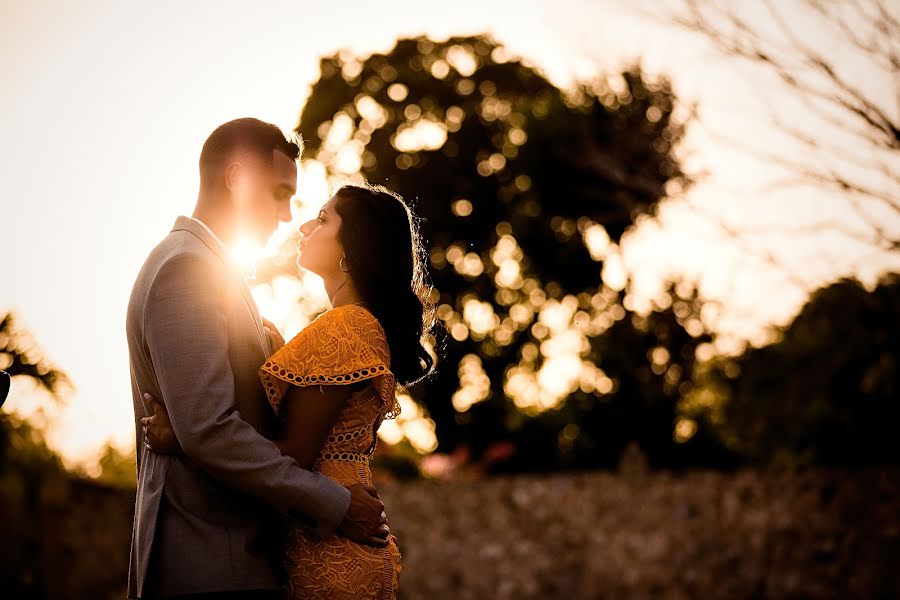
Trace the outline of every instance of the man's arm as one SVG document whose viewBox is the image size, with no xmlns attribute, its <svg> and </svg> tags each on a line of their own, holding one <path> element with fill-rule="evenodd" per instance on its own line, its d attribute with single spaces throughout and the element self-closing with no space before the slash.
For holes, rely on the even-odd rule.
<svg viewBox="0 0 900 600">
<path fill-rule="evenodd" d="M 314 529 L 327 536 L 341 524 L 350 503 L 350 493 L 345 487 L 322 475 L 302 469 L 292 458 L 282 455 L 274 443 L 263 436 L 241 418 L 235 407 L 233 376 L 228 358 L 227 324 L 224 310 L 225 282 L 219 266 L 197 255 L 181 254 L 167 261 L 160 269 L 151 287 L 144 314 L 144 330 L 161 394 L 177 437 L 185 453 L 213 476 L 239 490 L 257 497 L 281 512 L 301 520 L 315 519 Z"/>
</svg>

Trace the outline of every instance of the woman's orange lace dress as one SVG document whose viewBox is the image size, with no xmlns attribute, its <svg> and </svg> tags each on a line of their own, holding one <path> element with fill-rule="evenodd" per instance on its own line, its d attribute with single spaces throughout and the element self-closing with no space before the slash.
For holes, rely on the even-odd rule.
<svg viewBox="0 0 900 600">
<path fill-rule="evenodd" d="M 323 313 L 282 348 L 271 356 L 259 372 L 272 408 L 278 413 L 281 400 L 290 385 L 351 384 L 367 380 L 368 384 L 354 391 L 346 403 L 315 463 L 315 469 L 344 485 L 372 482 L 369 461 L 375 446 L 377 430 L 383 419 L 395 417 L 400 412 L 395 393 L 395 379 L 389 369 L 390 355 L 384 331 L 373 315 L 361 306 L 351 304 L 338 307 Z M 395 599 L 401 567 L 396 538 L 391 534 L 388 546 L 382 549 L 365 546 L 336 535 L 323 539 L 298 528 L 288 532 L 285 550 L 285 564 L 289 578 L 290 598 L 297 599 Z"/>
</svg>

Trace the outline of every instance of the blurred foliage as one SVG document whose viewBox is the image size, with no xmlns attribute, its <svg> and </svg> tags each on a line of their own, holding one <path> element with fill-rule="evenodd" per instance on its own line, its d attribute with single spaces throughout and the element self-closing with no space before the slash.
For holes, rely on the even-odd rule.
<svg viewBox="0 0 900 600">
<path fill-rule="evenodd" d="M 47 446 L 42 431 L 29 422 L 14 415 L 6 413 L 0 413 L 0 477 L 10 476 L 17 477 L 22 473 L 37 472 L 53 472 L 62 470 L 62 464 L 58 455 Z"/>
<path fill-rule="evenodd" d="M 42 597 L 41 583 L 32 581 L 32 574 L 41 560 L 41 541 L 38 527 L 42 520 L 41 499 L 45 483 L 52 480 L 58 481 L 66 476 L 60 457 L 47 446 L 41 428 L 9 412 L 0 412 L 0 499 L 4 508 L 3 515 L 0 519 L 0 527 L 4 532 L 6 550 L 0 551 L 0 588 L 13 597 Z M 44 359 L 31 336 L 17 325 L 13 314 L 6 314 L 0 320 L 0 367 L 14 377 L 30 379 L 40 388 L 50 393 L 51 401 L 58 402 L 66 377 L 62 372 L 54 368 Z"/>
<path fill-rule="evenodd" d="M 817 293 L 778 343 L 734 357 L 715 356 L 714 335 L 701 318 L 702 303 L 696 291 L 674 281 L 649 311 L 629 305 L 627 276 L 604 270 L 619 259 L 618 244 L 626 230 L 653 213 L 661 199 L 685 191 L 692 183 L 679 167 L 675 151 L 687 125 L 676 117 L 676 100 L 666 79 L 648 80 L 638 67 L 562 90 L 487 36 L 473 36 L 436 42 L 424 37 L 399 40 L 391 52 L 360 58 L 345 50 L 321 60 L 319 77 L 302 112 L 298 131 L 305 139 L 304 162 L 322 165 L 331 185 L 365 180 L 390 186 L 414 204 L 428 250 L 438 312 L 447 334 L 434 341 L 442 357 L 436 377 L 410 392 L 432 421 L 446 469 L 468 464 L 471 472 L 546 470 L 615 466 L 628 446 L 637 443 L 651 467 L 711 466 L 728 469 L 747 459 L 791 463 L 896 461 L 887 436 L 871 436 L 895 414 L 888 399 L 895 398 L 896 330 L 897 305 L 890 304 L 887 282 L 870 295 L 859 284 L 844 282 Z M 262 270 L 262 278 L 295 277 L 293 240 L 287 241 L 279 257 Z M 881 319 L 867 322 L 873 309 Z"/>
<path fill-rule="evenodd" d="M 739 357 L 722 357 L 710 362 L 698 376 L 697 394 L 686 398 L 686 407 L 717 426 L 728 445 L 749 458 L 766 463 L 838 465 L 900 464 L 900 443 L 895 428 L 900 419 L 900 275 L 891 274 L 884 277 L 873 290 L 867 290 L 858 280 L 844 279 L 816 291 L 791 324 L 782 331 L 778 341 L 761 348 L 750 348 Z"/>
<path fill-rule="evenodd" d="M 440 452 L 463 448 L 477 461 L 488 453 L 509 468 L 546 469 L 614 463 L 627 439 L 638 438 L 662 465 L 671 442 L 677 386 L 663 389 L 659 375 L 639 381 L 626 372 L 642 364 L 649 373 L 648 345 L 664 344 L 670 356 L 681 356 L 687 335 L 674 315 L 660 316 L 667 323 L 641 332 L 622 308 L 622 294 L 600 280 L 604 258 L 617 253 L 617 242 L 638 217 L 652 214 L 661 198 L 691 185 L 673 154 L 685 127 L 673 115 L 675 101 L 667 80 L 649 81 L 637 67 L 564 90 L 486 36 L 474 36 L 436 42 L 423 37 L 399 40 L 391 52 L 360 59 L 345 51 L 324 59 L 297 129 L 305 141 L 304 160 L 323 164 L 333 186 L 349 179 L 385 184 L 413 202 L 428 250 L 439 315 L 449 334 L 435 341 L 442 358 L 436 377 L 410 392 L 434 421 Z M 262 278 L 294 274 L 294 242 L 290 240 Z M 622 339 L 628 357 L 604 356 L 603 339 Z M 615 381 L 598 370 L 578 374 L 581 362 L 614 370 Z M 496 446 L 513 441 L 515 459 Z M 558 369 L 568 370 L 563 383 L 550 381 Z M 665 439 L 657 449 L 650 440 L 655 434 Z M 690 365 L 680 365 L 682 375 L 690 375 Z"/>
<path fill-rule="evenodd" d="M 0 318 L 0 369 L 8 372 L 12 377 L 21 376 L 28 377 L 48 392 L 55 395 L 59 400 L 59 393 L 69 382 L 65 374 L 52 366 L 43 356 L 33 339 L 28 333 L 17 326 L 13 313 L 7 313 Z"/>
<path fill-rule="evenodd" d="M 682 422 L 679 399 L 692 390 L 694 372 L 698 364 L 698 349 L 713 342 L 713 333 L 704 325 L 700 315 L 703 304 L 695 288 L 679 292 L 679 286 L 673 284 L 664 292 L 665 306 L 656 306 L 645 315 L 626 309 L 625 317 L 613 324 L 604 334 L 591 339 L 590 359 L 616 382 L 616 390 L 606 398 L 599 399 L 576 393 L 569 401 L 581 410 L 571 420 L 580 427 L 586 441 L 602 449 L 583 453 L 577 466 L 588 467 L 597 455 L 610 459 L 623 451 L 629 441 L 637 441 L 652 468 L 672 468 L 703 465 L 722 468 L 736 466 L 741 459 L 721 444 L 715 431 L 701 423 Z M 591 406 L 591 400 L 601 403 L 596 409 Z"/>
<path fill-rule="evenodd" d="M 18 377 L 31 380 L 41 389 L 47 391 L 54 402 L 62 402 L 62 393 L 69 385 L 68 377 L 48 361 L 28 332 L 17 326 L 13 313 L 6 313 L 0 320 L 0 369 L 7 371 L 14 378 Z M 45 444 L 42 433 L 34 425 L 5 412 L 0 412 L 0 470 L 5 471 L 14 467 L 31 470 L 59 469 L 59 459 Z"/>
<path fill-rule="evenodd" d="M 693 389 L 692 375 L 698 364 L 698 347 L 709 346 L 713 338 L 700 319 L 701 302 L 696 290 L 671 284 L 664 295 L 671 301 L 642 313 L 625 307 L 626 302 L 612 302 L 612 315 L 600 314 L 613 322 L 602 334 L 589 337 L 589 350 L 583 359 L 602 373 L 609 387 L 602 391 L 580 388 L 569 394 L 558 406 L 535 415 L 519 412 L 507 417 L 511 427 L 506 437 L 517 448 L 513 457 L 491 469 L 496 472 L 547 471 L 563 468 L 585 469 L 617 467 L 631 445 L 639 448 L 640 459 L 652 468 L 712 467 L 731 468 L 742 463 L 742 457 L 724 445 L 717 430 L 702 421 L 685 420 L 679 400 Z M 470 427 L 471 439 L 477 454 L 495 446 L 499 434 L 492 430 L 490 420 L 480 418 L 491 407 L 475 404 Z M 686 432 L 679 427 L 682 421 L 690 427 Z"/>
<path fill-rule="evenodd" d="M 108 443 L 101 449 L 98 461 L 100 473 L 94 478 L 103 483 L 125 489 L 133 490 L 136 486 L 136 456 L 134 450 L 121 451 L 112 444 Z"/>
<path fill-rule="evenodd" d="M 5 540 L 0 552 L 0 584 L 4 597 L 19 598 L 71 597 L 78 598 L 120 598 L 124 592 L 135 473 L 134 457 L 108 446 L 100 461 L 100 482 L 83 474 L 67 471 L 60 458 L 45 442 L 42 418 L 26 420 L 15 414 L 0 411 L 0 504 L 3 508 L 0 525 Z M 69 383 L 68 376 L 48 362 L 31 336 L 16 324 L 13 315 L 7 314 L 0 321 L 0 366 L 16 378 L 29 380 L 50 395 L 44 402 L 59 403 Z"/>
</svg>

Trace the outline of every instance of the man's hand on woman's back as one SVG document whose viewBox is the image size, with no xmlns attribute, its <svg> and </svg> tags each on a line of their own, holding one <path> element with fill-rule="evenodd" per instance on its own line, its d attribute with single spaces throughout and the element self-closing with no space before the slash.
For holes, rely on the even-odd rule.
<svg viewBox="0 0 900 600">
<path fill-rule="evenodd" d="M 285 341 L 275 325 L 266 318 L 262 317 L 265 332 L 269 340 L 270 346 L 273 353 L 285 345 Z"/>
<path fill-rule="evenodd" d="M 351 494 L 350 504 L 343 522 L 338 529 L 339 533 L 356 542 L 376 547 L 384 547 L 388 544 L 389 528 L 384 510 L 384 505 L 378 495 L 376 488 L 367 484 L 359 483 L 347 487 Z"/>
</svg>

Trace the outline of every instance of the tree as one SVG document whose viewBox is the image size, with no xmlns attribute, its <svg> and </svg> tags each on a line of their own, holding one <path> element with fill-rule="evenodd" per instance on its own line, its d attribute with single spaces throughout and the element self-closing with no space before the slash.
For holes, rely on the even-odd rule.
<svg viewBox="0 0 900 600">
<path fill-rule="evenodd" d="M 710 346 L 714 335 L 702 322 L 700 312 L 704 305 L 695 288 L 671 283 L 652 309 L 639 312 L 616 302 L 608 315 L 612 325 L 601 335 L 591 336 L 587 360 L 597 368 L 599 394 L 581 389 L 576 390 L 556 409 L 529 420 L 516 434 L 517 457 L 504 470 L 545 470 L 561 466 L 580 469 L 601 467 L 615 468 L 629 445 L 636 444 L 651 468 L 673 469 L 691 467 L 731 468 L 743 463 L 743 458 L 723 443 L 716 430 L 705 421 L 683 412 L 680 399 L 693 391 L 695 369 L 702 364 L 700 349 Z"/>
<path fill-rule="evenodd" d="M 59 481 L 65 472 L 60 459 L 46 444 L 41 429 L 7 412 L 0 412 L 0 496 L 3 500 L 4 512 L 0 525 L 8 535 L 10 552 L 0 550 L 0 558 L 4 566 L 0 571 L 0 582 L 13 596 L 38 595 L 43 588 L 43 581 L 29 581 L 28 577 L 40 559 L 43 542 L 40 524 L 45 521 L 42 506 L 42 493 L 47 481 Z M 44 358 L 31 336 L 17 326 L 12 314 L 6 314 L 0 320 L 0 367 L 16 378 L 29 379 L 48 392 L 56 402 L 68 381 L 64 374 L 53 366 Z"/>
<path fill-rule="evenodd" d="M 761 462 L 838 465 L 897 464 L 900 460 L 900 446 L 894 429 L 900 415 L 900 276 L 888 274 L 873 290 L 868 290 L 858 281 L 848 278 L 817 290 L 792 323 L 783 330 L 778 341 L 761 348 L 751 348 L 740 356 L 715 360 L 699 380 L 692 407 L 715 424 L 723 440 L 737 452 Z"/>
<path fill-rule="evenodd" d="M 0 320 L 0 365 L 13 377 L 21 376 L 28 377 L 48 392 L 57 397 L 69 380 L 64 373 L 53 367 L 41 354 L 35 343 L 27 333 L 16 327 L 15 319 L 12 313 L 7 313 Z"/>
<path fill-rule="evenodd" d="M 414 203 L 428 249 L 439 315 L 449 335 L 436 342 L 442 355 L 437 375 L 412 393 L 434 419 L 441 450 L 448 451 L 463 443 L 480 455 L 494 442 L 509 438 L 535 416 L 559 404 L 582 383 L 576 366 L 589 360 L 587 339 L 602 334 L 609 325 L 605 313 L 622 300 L 618 292 L 605 286 L 600 278 L 602 262 L 638 217 L 651 214 L 667 190 L 690 186 L 673 153 L 685 126 L 672 117 L 674 98 L 666 80 L 648 81 L 638 67 L 563 91 L 488 37 L 475 36 L 436 42 L 423 37 L 399 40 L 390 52 L 358 59 L 345 51 L 322 59 L 320 75 L 301 114 L 298 130 L 305 140 L 304 160 L 321 162 L 333 182 L 346 179 L 386 184 Z M 295 244 L 290 240 L 279 258 L 258 274 L 261 279 L 291 272 Z M 550 367 L 567 369 L 562 382 L 548 382 Z M 553 346 L 560 347 L 567 358 L 550 363 Z"/>
<path fill-rule="evenodd" d="M 61 401 L 61 394 L 69 384 L 69 379 L 64 373 L 55 367 L 44 357 L 34 341 L 28 333 L 16 326 L 15 318 L 10 312 L 0 318 L 0 367 L 12 376 L 31 380 L 41 388 L 50 393 L 55 402 Z M 47 447 L 40 432 L 32 426 L 6 413 L 0 413 L 0 466 L 6 466 L 8 461 L 13 459 L 9 453 L 11 447 L 18 448 L 18 460 L 23 460 L 30 464 L 50 462 L 57 466 L 59 460 Z"/>
</svg>

